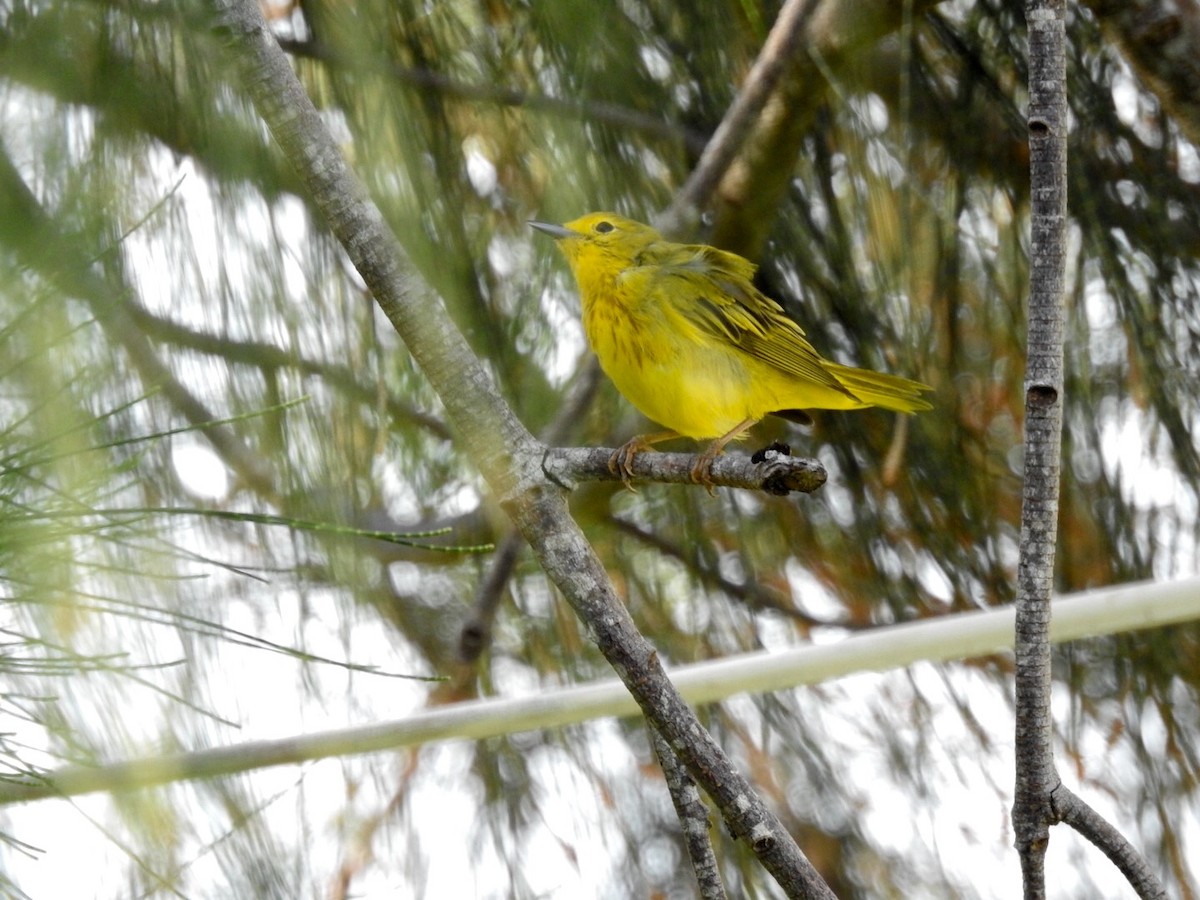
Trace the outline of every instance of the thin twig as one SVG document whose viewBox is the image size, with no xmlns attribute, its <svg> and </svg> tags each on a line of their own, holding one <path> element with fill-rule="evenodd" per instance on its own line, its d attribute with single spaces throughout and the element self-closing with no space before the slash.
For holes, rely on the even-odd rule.
<svg viewBox="0 0 1200 900">
<path fill-rule="evenodd" d="M 1142 900 L 1166 900 L 1167 894 L 1163 885 L 1141 856 L 1121 833 L 1090 806 L 1061 783 L 1052 794 L 1052 802 L 1057 818 L 1062 822 L 1071 826 L 1103 852 L 1121 871 Z"/>
<path fill-rule="evenodd" d="M 664 774 L 666 784 L 683 831 L 684 840 L 699 887 L 699 897 L 703 900 L 725 900 L 726 895 L 710 838 L 711 825 L 707 808 L 694 781 L 659 732 L 651 726 L 649 731 L 654 749 Z"/>
</svg>

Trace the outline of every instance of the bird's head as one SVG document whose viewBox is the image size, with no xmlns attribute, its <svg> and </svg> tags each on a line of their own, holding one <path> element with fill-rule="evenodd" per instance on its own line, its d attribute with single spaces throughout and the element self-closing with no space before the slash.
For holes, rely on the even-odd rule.
<svg viewBox="0 0 1200 900">
<path fill-rule="evenodd" d="M 651 226 L 608 212 L 593 212 L 562 225 L 531 221 L 530 225 L 555 239 L 580 283 L 606 275 L 613 278 L 622 270 L 637 263 L 637 259 L 647 247 L 661 240 L 659 233 Z"/>
</svg>

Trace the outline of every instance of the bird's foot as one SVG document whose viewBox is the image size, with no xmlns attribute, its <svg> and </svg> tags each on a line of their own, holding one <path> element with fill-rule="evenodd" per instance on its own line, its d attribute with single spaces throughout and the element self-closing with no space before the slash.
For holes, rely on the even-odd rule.
<svg viewBox="0 0 1200 900">
<path fill-rule="evenodd" d="M 632 466 L 634 458 L 639 453 L 651 450 L 651 445 L 645 441 L 643 437 L 637 436 L 628 441 L 612 453 L 609 459 L 608 465 L 609 471 L 620 477 L 622 482 L 627 489 L 635 493 L 637 492 L 632 483 L 633 473 Z"/>
<path fill-rule="evenodd" d="M 715 496 L 715 487 L 712 480 L 712 467 L 716 457 L 723 452 L 723 448 L 715 443 L 702 453 L 698 455 L 690 470 L 690 477 L 693 482 L 704 486 L 710 496 Z"/>
</svg>

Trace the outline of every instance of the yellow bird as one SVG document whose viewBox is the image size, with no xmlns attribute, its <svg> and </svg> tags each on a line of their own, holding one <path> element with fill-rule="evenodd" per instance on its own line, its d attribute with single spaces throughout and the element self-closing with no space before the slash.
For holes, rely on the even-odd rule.
<svg viewBox="0 0 1200 900">
<path fill-rule="evenodd" d="M 769 413 L 806 422 L 805 408 L 843 410 L 876 407 L 908 413 L 932 408 L 920 395 L 931 388 L 919 382 L 827 361 L 811 346 L 800 326 L 786 316 L 781 306 L 752 286 L 756 265 L 735 254 L 709 246 L 668 242 L 652 227 L 612 213 L 596 211 L 562 225 L 530 221 L 531 226 L 555 238 L 579 285 L 586 336 L 603 369 L 619 390 L 642 414 L 671 430 L 634 437 L 611 455 L 610 469 L 628 483 L 634 456 L 660 441 L 680 436 L 714 440 L 693 466 L 692 480 L 708 484 L 714 458 Z"/>
</svg>

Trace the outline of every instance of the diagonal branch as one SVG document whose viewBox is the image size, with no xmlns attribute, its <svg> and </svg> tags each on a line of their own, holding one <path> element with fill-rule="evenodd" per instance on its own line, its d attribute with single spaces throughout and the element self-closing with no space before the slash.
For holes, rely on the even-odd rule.
<svg viewBox="0 0 1200 900">
<path fill-rule="evenodd" d="M 544 448 L 518 421 L 442 306 L 419 291 L 409 276 L 401 247 L 349 166 L 266 25 L 257 4 L 248 0 L 213 0 L 217 28 L 227 37 L 232 61 L 256 109 L 299 172 L 305 186 L 372 293 L 442 400 L 452 432 L 482 473 L 549 576 L 591 631 L 594 641 L 650 720 L 721 810 L 730 831 L 747 844 L 789 897 L 830 898 L 832 894 L 780 821 L 731 762 L 667 678 L 654 648 L 638 633 L 600 561 L 566 508 L 566 492 L 542 472 Z"/>
<path fill-rule="evenodd" d="M 1058 820 L 1069 825 L 1099 848 L 1118 868 L 1125 876 L 1140 898 L 1144 900 L 1166 900 L 1167 895 L 1163 886 L 1144 860 L 1122 834 L 1091 807 L 1061 783 L 1052 794 L 1052 803 Z"/>
<path fill-rule="evenodd" d="M 937 0 L 815 0 L 806 4 L 793 0 L 781 12 L 759 57 L 705 154 L 709 158 L 688 181 L 686 202 L 678 199 L 658 221 L 667 230 L 684 227 L 701 211 L 712 209 L 715 221 L 709 242 L 752 259 L 758 258 L 777 211 L 791 184 L 798 156 L 818 110 L 826 101 L 829 73 L 838 73 L 860 55 L 852 52 L 868 46 L 901 27 L 906 18 L 918 16 L 936 4 Z"/>
<path fill-rule="evenodd" d="M 710 838 L 710 823 L 707 809 L 695 784 L 666 741 L 652 727 L 651 732 L 652 745 L 661 768 L 678 818 L 683 828 L 685 845 L 698 883 L 700 900 L 725 900 L 726 895 Z"/>
</svg>

